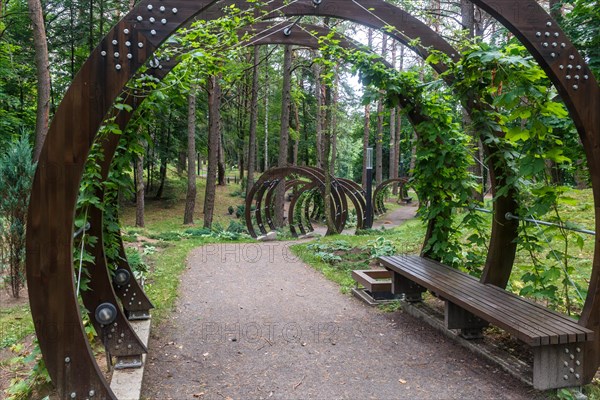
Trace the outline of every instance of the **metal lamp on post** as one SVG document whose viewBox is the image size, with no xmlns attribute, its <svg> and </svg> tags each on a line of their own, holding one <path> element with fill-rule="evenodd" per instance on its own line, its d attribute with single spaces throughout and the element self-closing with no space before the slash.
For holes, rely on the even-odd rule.
<svg viewBox="0 0 600 400">
<path fill-rule="evenodd" d="M 372 190 L 373 172 L 373 148 L 369 147 L 366 153 L 367 160 L 366 165 L 366 217 L 364 227 L 368 229 L 372 228 L 373 220 Z"/>
</svg>

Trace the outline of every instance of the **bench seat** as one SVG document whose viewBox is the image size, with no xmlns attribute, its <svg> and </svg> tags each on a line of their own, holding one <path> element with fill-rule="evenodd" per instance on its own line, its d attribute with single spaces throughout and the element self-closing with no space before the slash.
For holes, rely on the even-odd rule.
<svg viewBox="0 0 600 400">
<path fill-rule="evenodd" d="M 492 285 L 482 283 L 473 277 L 435 261 L 416 256 L 404 255 L 381 257 L 377 260 L 392 273 L 392 292 L 397 295 L 404 295 L 406 302 L 420 301 L 421 293 L 428 290 L 436 294 L 446 302 L 445 320 L 447 329 L 460 329 L 467 338 L 480 337 L 481 330 L 488 322 L 508 332 L 534 349 L 534 387 L 544 389 L 573 386 L 581 384 L 583 358 L 585 351 L 584 344 L 593 340 L 594 332 L 580 325 L 573 319 Z"/>
</svg>

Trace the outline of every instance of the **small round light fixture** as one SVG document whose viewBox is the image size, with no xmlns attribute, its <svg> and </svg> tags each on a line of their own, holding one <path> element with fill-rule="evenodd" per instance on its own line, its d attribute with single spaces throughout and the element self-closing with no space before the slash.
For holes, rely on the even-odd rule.
<svg viewBox="0 0 600 400">
<path fill-rule="evenodd" d="M 115 271 L 113 278 L 113 283 L 118 286 L 125 286 L 130 281 L 131 275 L 129 271 L 123 268 L 120 268 Z"/>
<path fill-rule="evenodd" d="M 95 314 L 95 318 L 98 323 L 104 325 L 108 325 L 114 322 L 117 316 L 117 309 L 113 304 L 109 303 L 101 303 L 96 309 Z"/>
</svg>

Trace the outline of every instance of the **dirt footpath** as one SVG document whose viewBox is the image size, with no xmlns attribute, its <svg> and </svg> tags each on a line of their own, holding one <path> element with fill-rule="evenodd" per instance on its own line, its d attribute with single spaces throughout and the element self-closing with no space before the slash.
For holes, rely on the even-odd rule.
<svg viewBox="0 0 600 400">
<path fill-rule="evenodd" d="M 319 273 L 294 258 L 286 243 L 209 245 L 195 250 L 190 256 L 187 271 L 182 275 L 181 292 L 176 312 L 152 333 L 142 398 L 151 399 L 461 399 L 525 399 L 542 398 L 539 394 L 421 322 L 400 312 L 386 314 L 364 305 L 350 296 L 341 294 L 337 285 L 327 280 Z"/>
</svg>

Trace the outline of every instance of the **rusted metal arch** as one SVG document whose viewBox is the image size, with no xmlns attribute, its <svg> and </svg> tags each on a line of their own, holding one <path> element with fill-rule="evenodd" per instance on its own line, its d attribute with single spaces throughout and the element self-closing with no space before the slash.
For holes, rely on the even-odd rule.
<svg viewBox="0 0 600 400">
<path fill-rule="evenodd" d="M 81 321 L 75 302 L 71 256 L 73 217 L 79 182 L 86 156 L 103 117 L 125 84 L 139 67 L 174 30 L 212 3 L 208 1 L 183 2 L 179 1 L 168 2 L 174 7 L 164 25 L 153 30 L 148 21 L 149 15 L 158 12 L 147 7 L 152 1 L 143 0 L 112 29 L 77 75 L 56 113 L 43 148 L 34 181 L 28 217 L 27 258 L 28 282 L 30 288 L 32 313 L 41 348 L 50 374 L 63 397 L 72 389 L 88 388 L 101 397 L 114 398 L 93 360 L 87 341 L 80 334 L 82 330 Z M 546 71 L 566 103 L 582 138 L 591 172 L 596 210 L 596 227 L 600 229 L 600 148 L 597 144 L 600 127 L 599 119 L 600 89 L 584 61 L 553 20 L 532 0 L 473 1 L 494 16 L 518 36 Z M 600 325 L 600 242 L 597 240 L 588 294 L 580 323 L 597 332 Z M 597 369 L 600 342 L 599 338 L 586 352 L 584 381 L 589 381 Z M 120 54 L 128 54 L 128 49 L 122 45 L 129 36 L 142 45 L 133 52 L 130 61 L 121 56 L 109 60 L 100 54 L 118 49 Z M 559 35 L 558 43 L 565 44 L 555 51 L 544 37 L 546 32 Z M 568 65 L 581 68 L 578 80 L 569 72 Z M 53 347 L 52 339 L 57 337 L 70 338 Z M 85 382 L 75 388 L 72 382 Z M 117 45 L 111 46 L 112 39 L 117 40 Z"/>
<path fill-rule="evenodd" d="M 385 206 L 383 202 L 383 192 L 385 188 L 389 187 L 390 184 L 396 183 L 400 183 L 401 188 L 409 182 L 409 178 L 405 177 L 401 177 L 399 178 L 394 178 L 386 180 L 379 184 L 376 188 L 373 194 L 373 198 L 372 202 L 374 206 L 373 209 L 374 213 L 380 215 L 386 212 Z"/>
<path fill-rule="evenodd" d="M 336 178 L 332 174 L 330 178 L 331 186 L 331 193 L 336 195 L 335 196 L 336 201 L 332 202 L 330 209 L 334 215 L 332 215 L 337 233 L 340 233 L 344 230 L 348 214 L 348 208 L 347 199 L 345 195 L 344 187 L 340 185 Z M 309 171 L 319 176 L 322 181 L 326 182 L 325 174 L 328 173 L 324 170 L 307 166 L 299 167 L 304 170 Z"/>
<path fill-rule="evenodd" d="M 250 235 L 255 238 L 258 236 L 254 228 L 252 218 L 253 214 L 251 208 L 254 202 L 256 204 L 254 215 L 260 228 L 262 222 L 260 214 L 262 207 L 262 198 L 267 190 L 273 190 L 276 185 L 287 176 L 292 175 L 298 175 L 309 179 L 317 184 L 324 197 L 324 182 L 323 177 L 313 171 L 299 167 L 276 167 L 267 171 L 258 179 L 250 190 L 246 198 L 245 209 L 245 216 L 247 228 Z M 337 190 L 332 190 L 330 199 L 337 208 L 341 208 L 343 205 L 342 197 Z M 342 222 L 338 217 L 336 220 L 336 229 L 340 228 Z M 267 233 L 265 229 L 261 228 L 261 232 L 263 235 Z"/>
<path fill-rule="evenodd" d="M 361 230 L 364 225 L 366 205 L 364 190 L 354 181 L 344 178 L 339 178 L 335 177 L 332 181 L 332 185 L 339 185 L 345 195 L 349 198 L 356 210 L 357 214 L 357 230 Z M 313 167 L 304 167 L 315 170 L 324 175 L 324 171 L 325 170 Z M 347 219 L 347 215 L 344 218 L 345 221 Z"/>
<path fill-rule="evenodd" d="M 301 197 L 306 195 L 308 190 L 310 190 L 315 186 L 315 182 L 300 181 L 296 180 L 289 183 L 289 188 L 294 189 L 294 195 L 291 199 L 290 204 L 288 211 L 288 222 L 290 230 L 292 236 L 297 237 L 298 233 L 295 226 L 296 224 L 294 216 L 295 206 L 298 201 Z M 297 225 L 299 230 L 302 235 L 306 235 L 307 231 L 304 227 L 301 217 L 297 223 Z M 286 186 L 286 192 L 288 189 L 287 184 Z"/>
<path fill-rule="evenodd" d="M 345 185 L 347 194 L 350 198 L 350 196 L 356 200 L 353 203 L 355 207 L 357 215 L 357 230 L 363 229 L 366 221 L 366 193 L 362 186 L 352 180 L 345 178 L 336 178 Z"/>
</svg>

